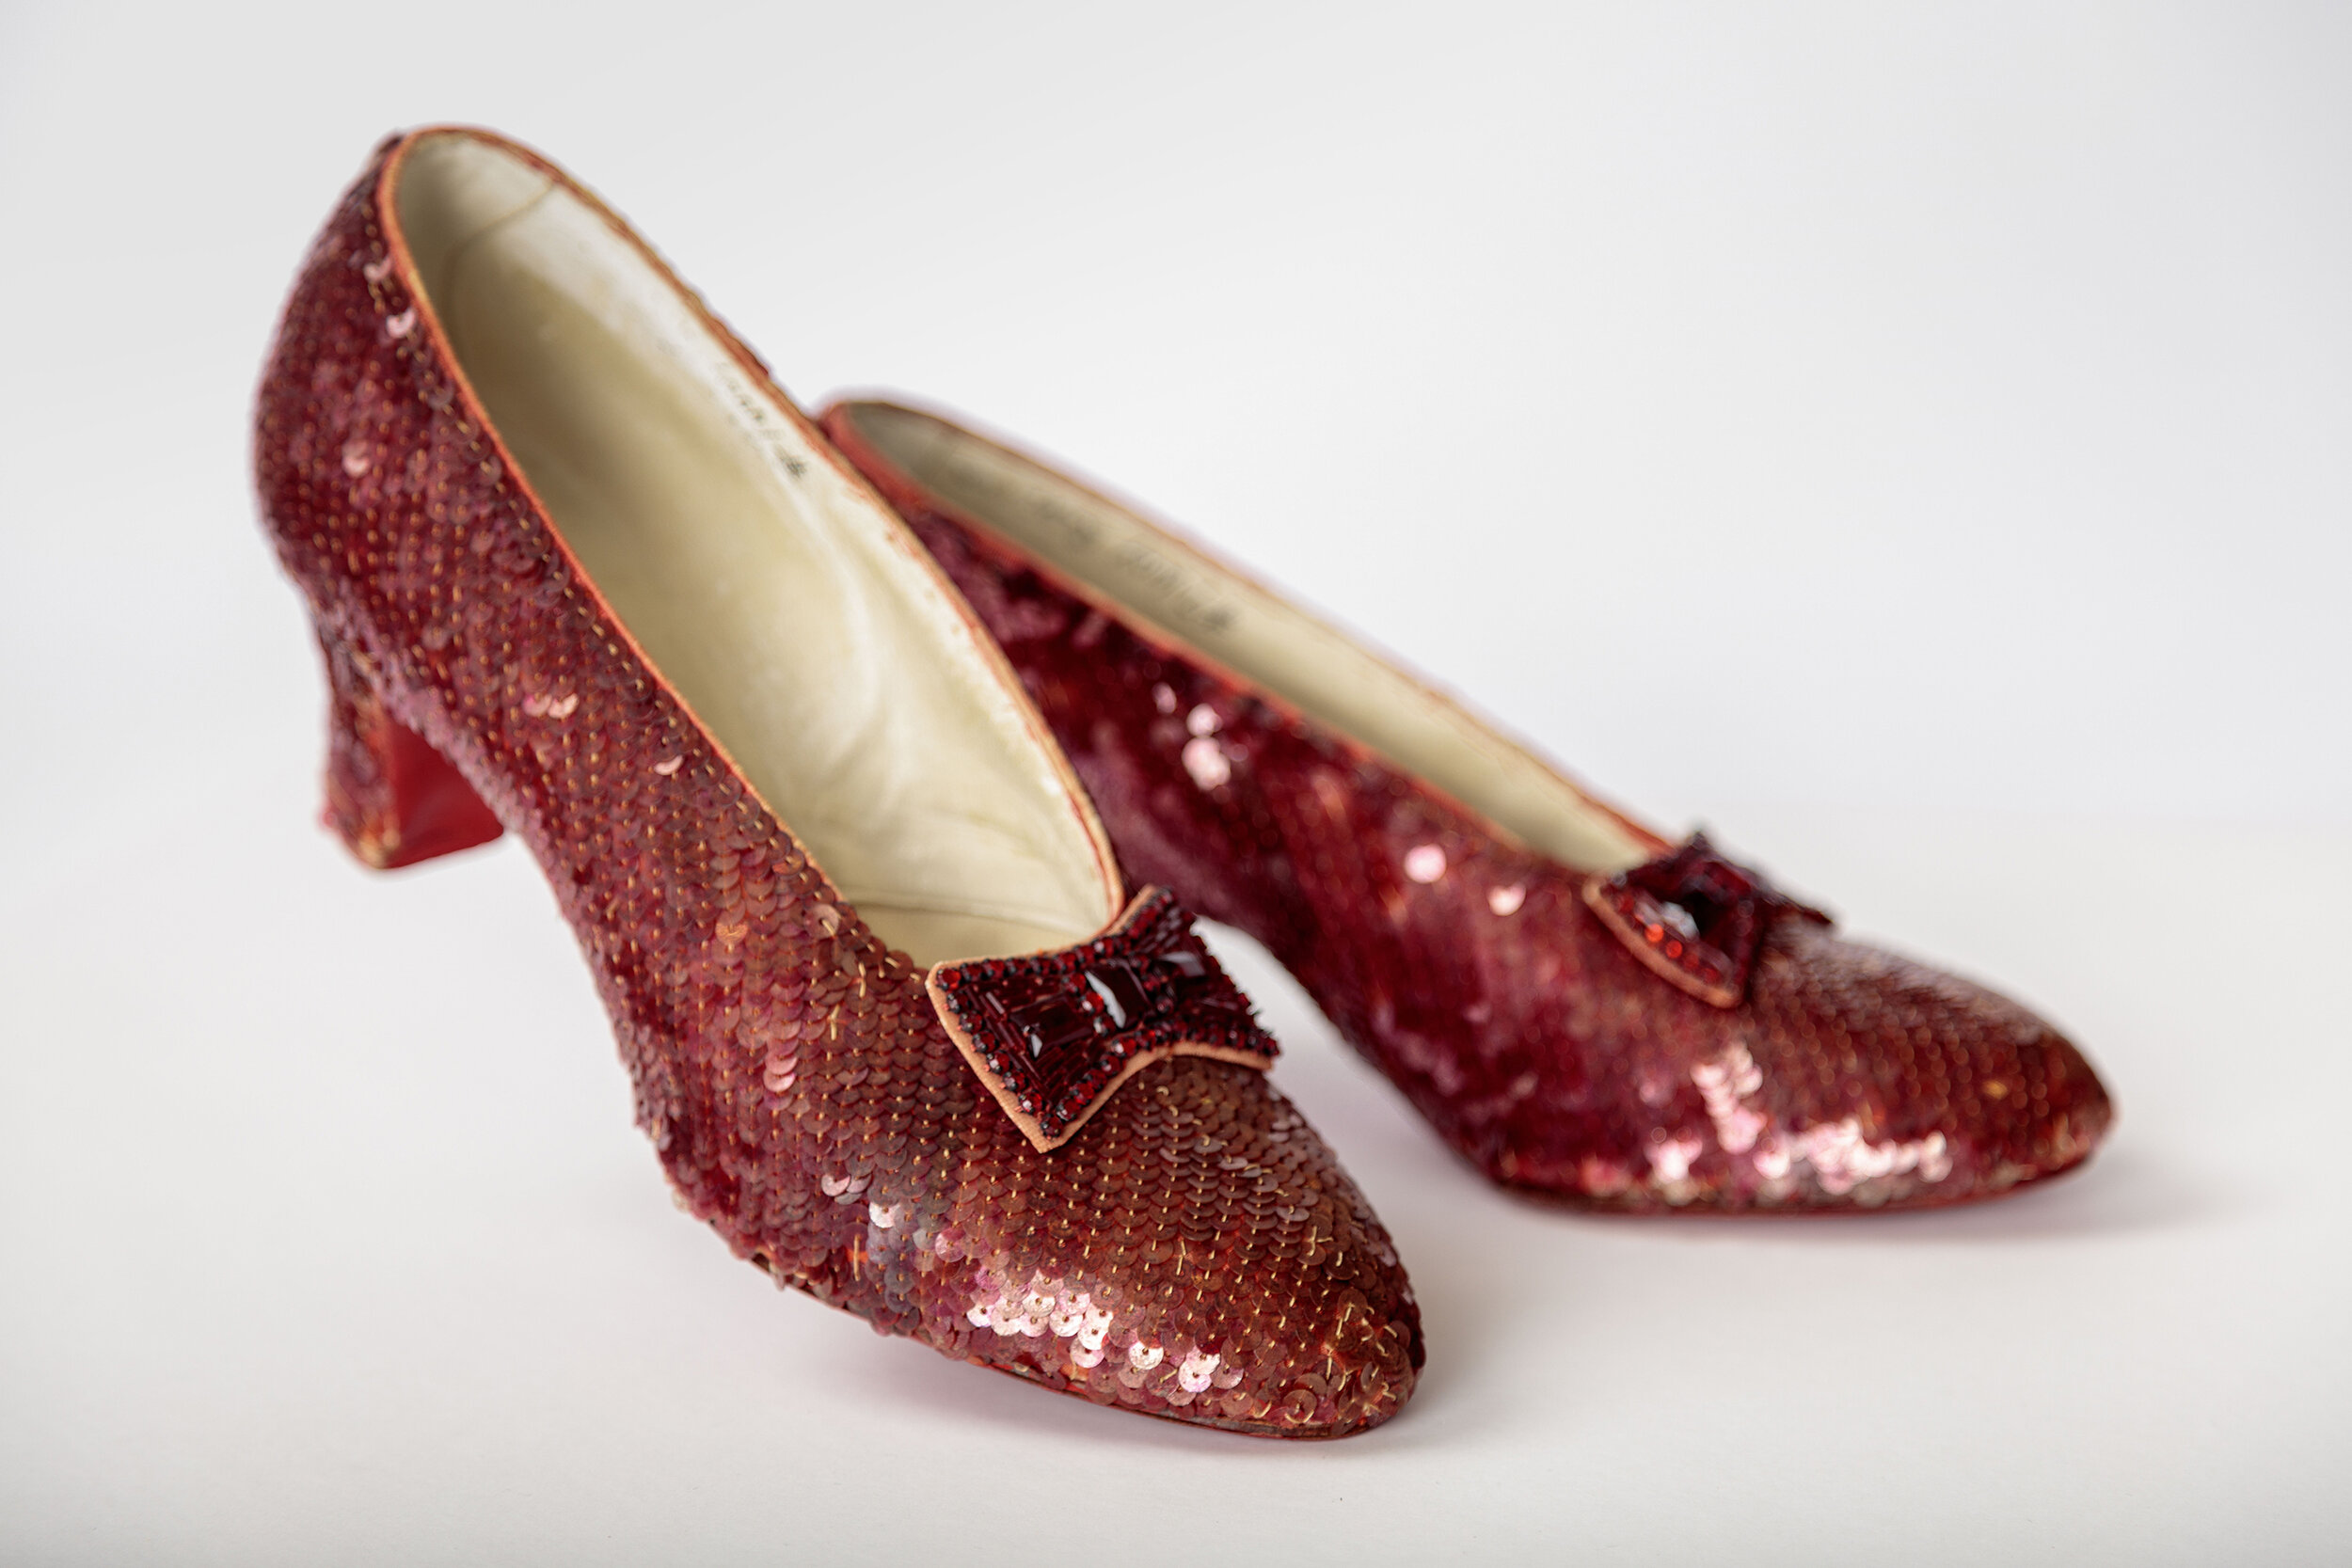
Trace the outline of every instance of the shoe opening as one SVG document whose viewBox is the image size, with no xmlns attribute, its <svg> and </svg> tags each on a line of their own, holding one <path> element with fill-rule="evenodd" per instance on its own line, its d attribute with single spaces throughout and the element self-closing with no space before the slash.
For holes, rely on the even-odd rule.
<svg viewBox="0 0 2352 1568">
<path fill-rule="evenodd" d="M 859 436 L 914 481 L 1044 563 L 1113 613 L 1143 623 L 1148 634 L 1179 648 L 1191 647 L 1275 698 L 1446 792 L 1526 845 L 1578 870 L 1614 872 L 1650 859 L 1657 850 L 1554 768 L 1454 700 L 1417 680 L 1364 645 L 1133 513 L 1037 463 L 931 415 L 882 403 L 851 403 L 839 409 Z"/>
<path fill-rule="evenodd" d="M 613 615 L 875 932 L 923 964 L 1066 945 L 1097 932 L 1118 912 L 1121 893 L 1099 826 L 1025 701 L 900 522 L 837 466 L 811 429 L 735 354 L 681 287 L 592 201 L 508 146 L 471 133 L 421 135 L 394 164 L 396 217 L 430 309 L 501 439 Z"/>
</svg>

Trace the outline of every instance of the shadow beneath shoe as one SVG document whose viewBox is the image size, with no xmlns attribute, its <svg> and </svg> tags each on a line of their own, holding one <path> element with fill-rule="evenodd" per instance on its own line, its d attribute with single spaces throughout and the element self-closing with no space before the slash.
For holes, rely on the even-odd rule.
<svg viewBox="0 0 2352 1568">
<path fill-rule="evenodd" d="M 1285 1450 L 1331 1450 L 1376 1438 L 1398 1422 L 1334 1442 L 1270 1438 L 1148 1416 L 1121 1407 L 1102 1405 L 971 1363 L 944 1363 L 939 1354 L 911 1340 L 878 1341 L 868 1355 L 843 1358 L 828 1366 L 825 1376 L 840 1385 L 835 1396 L 924 1421 L 946 1421 L 964 1429 L 979 1452 L 1022 1452 L 1035 1458 L 1053 1446 L 1067 1444 L 1074 1456 L 1111 1446 L 1140 1453 L 1250 1457 Z M 1398 1420 L 1410 1418 L 1411 1402 Z"/>
<path fill-rule="evenodd" d="M 1880 1240 L 1888 1244 L 2077 1242 L 2106 1237 L 2144 1236 L 2202 1228 L 2240 1217 L 2259 1205 L 2252 1194 L 2142 1146 L 2128 1145 L 2100 1155 L 2075 1170 L 2003 1199 L 1948 1209 L 1876 1216 L 1877 1225 L 1865 1227 L 1869 1216 L 1855 1216 L 1853 1240 L 1871 1241 L 1870 1230 L 1884 1228 Z"/>
<path fill-rule="evenodd" d="M 1808 1255 L 1820 1259 L 1822 1299 L 1851 1307 L 1855 1281 L 1875 1272 L 1863 1249 L 1917 1254 L 1920 1248 L 2032 1248 L 2038 1278 L 2057 1257 L 2041 1244 L 2147 1240 L 2227 1225 L 2264 1206 L 2251 1193 L 2129 1144 L 2075 1173 L 1993 1203 L 1913 1213 L 1756 1217 L 1604 1215 L 1502 1192 L 1439 1150 L 1390 1151 L 1398 1164 L 1373 1171 L 1382 1212 L 1411 1272 L 1431 1354 L 1413 1399 L 1385 1426 L 1333 1442 L 1279 1441 L 1148 1418 L 1048 1391 L 980 1367 L 943 1364 L 935 1352 L 904 1340 L 882 1341 L 822 1364 L 831 1397 L 962 1428 L 983 1451 L 1003 1441 L 1033 1453 L 1066 1448 L 1073 1456 L 1108 1448 L 1143 1456 L 1343 1465 L 1355 1459 L 1491 1442 L 1496 1432 L 1574 1433 L 1623 1418 L 1607 1386 L 1612 1364 L 1670 1369 L 1692 1355 L 1690 1334 L 1722 1332 L 1724 1321 L 1804 1307 Z M 1989 1258 L 1956 1266 L 1972 1277 L 2002 1266 Z"/>
<path fill-rule="evenodd" d="M 2249 1194 L 2180 1161 L 2163 1159 L 2143 1146 L 2128 1145 L 2098 1154 L 2081 1166 L 2003 1197 L 1937 1209 L 1885 1212 L 1629 1215 L 1595 1211 L 1536 1194 L 1512 1192 L 1508 1195 L 1524 1212 L 1574 1223 L 1707 1236 L 1727 1232 L 1819 1244 L 1890 1244 L 2065 1242 L 2191 1230 L 2236 1218 L 2255 1206 Z"/>
<path fill-rule="evenodd" d="M 1873 1299 L 1894 1311 L 1920 1313 L 1926 1291 L 1981 1289 L 1989 1306 L 2015 1288 L 2078 1289 L 2090 1250 L 2112 1261 L 2176 1254 L 2192 1234 L 2237 1228 L 2268 1203 L 2247 1186 L 2144 1145 L 2125 1144 L 2076 1171 L 1993 1202 L 1915 1212 L 1760 1216 L 1604 1214 L 1494 1188 L 1463 1164 L 1413 1159 L 1410 1181 L 1380 1168 L 1367 1174 L 1413 1277 L 1431 1354 L 1416 1397 L 1381 1440 L 1405 1448 L 1449 1443 L 1492 1428 L 1565 1433 L 1612 1421 L 1617 1364 L 1672 1369 L 1692 1360 L 1694 1341 L 1734 1341 L 1759 1323 L 1835 1319 Z"/>
<path fill-rule="evenodd" d="M 1869 1253 L 1904 1253 L 1940 1278 L 2010 1275 L 1993 1254 L 2009 1245 L 2035 1279 L 2068 1278 L 2071 1249 L 2098 1243 L 2159 1242 L 2236 1224 L 2265 1204 L 2245 1180 L 2194 1162 L 2181 1149 L 2123 1137 L 2078 1170 L 1987 1202 L 1914 1212 L 1615 1215 L 1498 1187 L 1442 1145 L 1387 1082 L 1340 1041 L 1296 987 L 1248 939 L 1213 927 L 1213 940 L 1286 1045 L 1275 1082 L 1339 1151 L 1398 1245 L 1420 1302 L 1430 1359 L 1405 1410 L 1384 1426 L 1337 1441 L 1281 1441 L 1177 1423 L 1052 1392 L 977 1366 L 944 1366 L 934 1351 L 896 1340 L 825 1364 L 840 1398 L 965 1427 L 973 1445 L 993 1450 L 999 1437 L 1023 1449 L 1115 1449 L 1150 1457 L 1247 1458 L 1254 1464 L 1312 1462 L 1320 1470 L 1387 1453 L 1493 1444 L 1499 1432 L 1564 1439 L 1622 1421 L 1624 1378 L 1668 1376 L 1756 1321 L 1793 1323 L 1851 1313 L 1862 1298 L 1917 1313 L 1927 1288 L 1880 1271 Z M 1926 1255 L 1942 1250 L 1970 1255 L 1936 1264 Z"/>
</svg>

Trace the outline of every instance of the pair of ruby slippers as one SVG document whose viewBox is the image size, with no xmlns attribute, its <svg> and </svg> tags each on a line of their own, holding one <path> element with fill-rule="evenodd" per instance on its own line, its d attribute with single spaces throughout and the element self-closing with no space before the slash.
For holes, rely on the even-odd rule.
<svg viewBox="0 0 2352 1568">
<path fill-rule="evenodd" d="M 388 141 L 326 223 L 287 305 L 261 393 L 256 458 L 265 521 L 315 620 L 331 686 L 328 819 L 368 864 L 398 867 L 515 832 L 545 868 L 612 1017 L 643 1124 L 686 1206 L 776 1280 L 964 1358 L 1108 1404 L 1269 1435 L 1337 1436 L 1395 1413 L 1424 1360 L 1415 1300 L 1389 1236 L 1327 1147 L 1266 1078 L 1276 1047 L 1189 924 L 1194 909 L 1256 936 L 1457 1150 L 1500 1183 L 1602 1209 L 1718 1212 L 1911 1208 L 1987 1198 L 2085 1160 L 2111 1119 L 2107 1096 L 2074 1046 L 1998 994 L 1834 936 L 1831 922 L 1695 838 L 1676 847 L 1359 645 L 1108 499 L 937 417 L 879 403 L 837 405 L 814 425 L 617 216 L 538 155 L 483 131 L 437 129 Z"/>
</svg>

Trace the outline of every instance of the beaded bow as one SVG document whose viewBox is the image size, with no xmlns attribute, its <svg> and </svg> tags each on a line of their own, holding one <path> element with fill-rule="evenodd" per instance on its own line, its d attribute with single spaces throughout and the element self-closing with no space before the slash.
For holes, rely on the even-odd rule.
<svg viewBox="0 0 2352 1568">
<path fill-rule="evenodd" d="M 1677 987 L 1720 1008 L 1735 1008 L 1745 999 L 1762 937 L 1772 919 L 1786 914 L 1831 925 L 1827 913 L 1785 896 L 1759 872 L 1736 864 L 1717 852 L 1703 833 L 1695 833 L 1679 848 L 1611 878 L 1591 878 L 1583 888 L 1583 899 L 1596 914 L 1647 967 Z"/>
<path fill-rule="evenodd" d="M 943 963 L 933 968 L 927 985 L 944 1022 L 969 1064 L 1038 1149 L 1047 1151 L 1067 1141 L 1120 1084 L 1152 1062 L 1172 1054 L 1196 1054 L 1267 1069 L 1279 1047 L 1255 1021 L 1250 1005 L 1195 933 L 1189 915 L 1168 891 L 1151 886 L 1141 891 L 1117 923 L 1091 942 L 1041 954 Z"/>
</svg>

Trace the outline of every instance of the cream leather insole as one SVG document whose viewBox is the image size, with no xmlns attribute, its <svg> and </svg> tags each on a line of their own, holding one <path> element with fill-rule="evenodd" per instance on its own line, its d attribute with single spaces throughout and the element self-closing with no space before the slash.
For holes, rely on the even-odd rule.
<svg viewBox="0 0 2352 1568">
<path fill-rule="evenodd" d="M 653 266 L 588 205 L 504 150 L 454 134 L 422 142 L 406 156 L 397 198 L 401 222 L 427 292 L 474 389 L 562 533 L 624 625 L 820 866 L 879 935 L 923 963 L 1063 945 L 1093 934 L 1117 912 L 1109 859 L 1028 719 L 896 519 L 818 452 Z"/>
<path fill-rule="evenodd" d="M 1648 859 L 1652 852 L 1551 768 L 1450 699 L 1424 687 L 1346 635 L 1259 587 L 1128 511 L 1018 455 L 931 416 L 889 404 L 863 403 L 847 407 L 857 428 L 907 472 L 958 507 L 1179 646 L 1190 645 L 1273 695 L 1463 801 L 1529 846 L 1580 870 L 1617 871 Z"/>
</svg>

